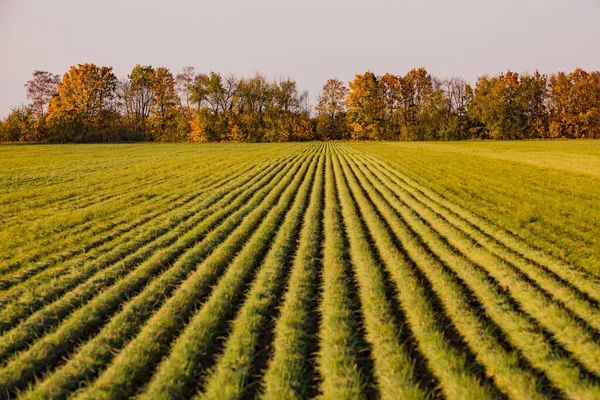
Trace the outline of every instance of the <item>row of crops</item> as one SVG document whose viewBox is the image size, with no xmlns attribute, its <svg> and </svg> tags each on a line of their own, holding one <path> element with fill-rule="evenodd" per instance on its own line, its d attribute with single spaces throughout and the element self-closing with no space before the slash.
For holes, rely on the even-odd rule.
<svg viewBox="0 0 600 400">
<path fill-rule="evenodd" d="M 0 396 L 8 398 L 228 398 L 431 398 L 474 399 L 497 398 L 600 398 L 600 280 L 588 272 L 549 255 L 417 182 L 380 158 L 346 143 L 312 143 L 265 147 L 212 146 L 199 166 L 180 153 L 176 162 L 154 159 L 136 180 L 115 171 L 115 179 L 93 181 L 85 191 L 75 191 L 58 166 L 42 178 L 39 173 L 10 180 L 15 187 L 31 186 L 32 195 L 2 217 L 9 228 L 29 218 L 58 218 L 64 202 L 82 215 L 53 234 L 47 232 L 0 259 Z"/>
</svg>

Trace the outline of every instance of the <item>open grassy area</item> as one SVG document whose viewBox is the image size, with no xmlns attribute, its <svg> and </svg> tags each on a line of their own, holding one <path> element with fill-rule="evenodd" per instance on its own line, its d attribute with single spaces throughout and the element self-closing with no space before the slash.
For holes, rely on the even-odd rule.
<svg viewBox="0 0 600 400">
<path fill-rule="evenodd" d="M 578 141 L 457 142 L 447 143 L 367 143 L 352 145 L 358 149 L 375 154 L 392 163 L 394 168 L 453 202 L 469 210 L 547 252 L 600 276 L 600 188 L 600 141 Z"/>
<path fill-rule="evenodd" d="M 600 141 L 558 141 L 550 142 L 224 144 L 0 146 L 0 398 L 55 399 L 145 398 L 280 399 L 320 397 L 330 399 L 364 398 L 537 399 L 551 398 L 600 399 Z"/>
</svg>

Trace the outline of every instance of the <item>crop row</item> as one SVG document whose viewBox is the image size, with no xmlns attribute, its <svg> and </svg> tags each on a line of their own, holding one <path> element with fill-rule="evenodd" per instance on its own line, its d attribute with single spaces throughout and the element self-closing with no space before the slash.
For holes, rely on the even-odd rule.
<svg viewBox="0 0 600 400">
<path fill-rule="evenodd" d="M 271 398 L 414 398 L 491 399 L 600 398 L 600 282 L 592 275 L 547 254 L 408 177 L 378 157 L 342 143 L 311 143 L 250 164 L 220 171 L 210 183 L 168 205 L 165 196 L 152 212 L 123 222 L 130 229 L 111 237 L 94 249 L 30 271 L 24 267 L 3 274 L 6 289 L 0 292 L 0 396 L 28 398 L 200 398 L 214 399 Z"/>
</svg>

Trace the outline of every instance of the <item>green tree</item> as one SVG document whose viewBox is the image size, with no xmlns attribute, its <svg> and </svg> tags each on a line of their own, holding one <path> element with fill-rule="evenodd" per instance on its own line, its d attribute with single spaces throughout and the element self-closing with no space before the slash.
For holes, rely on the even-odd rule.
<svg viewBox="0 0 600 400">
<path fill-rule="evenodd" d="M 229 77 L 224 80 L 220 74 L 211 71 L 209 74 L 200 74 L 195 77 L 193 82 L 189 87 L 189 97 L 191 104 L 195 104 L 195 112 L 192 124 L 192 128 L 194 140 L 199 141 L 211 141 L 226 140 L 230 126 L 232 102 L 238 84 L 235 78 Z"/>
<path fill-rule="evenodd" d="M 402 116 L 401 109 L 402 105 L 401 86 L 402 77 L 388 73 L 387 73 L 380 78 L 382 94 L 384 105 L 383 121 L 385 128 L 384 138 L 389 139 L 397 137 L 402 128 Z"/>
<path fill-rule="evenodd" d="M 475 120 L 480 122 L 485 128 L 484 137 L 488 136 L 495 139 L 521 139 L 543 137 L 547 136 L 547 118 L 546 97 L 547 77 L 538 73 L 520 76 L 514 72 L 509 71 L 494 77 L 483 76 L 478 79 L 470 109 L 470 116 Z"/>
<path fill-rule="evenodd" d="M 196 75 L 194 67 L 188 66 L 183 68 L 181 72 L 175 76 L 175 85 L 179 101 L 179 107 L 185 119 L 189 120 L 193 119 L 191 95 L 194 82 Z"/>
<path fill-rule="evenodd" d="M 520 81 L 520 95 L 519 102 L 524 109 L 523 112 L 525 119 L 524 123 L 526 127 L 525 134 L 527 138 L 542 138 L 547 137 L 549 128 L 547 100 L 548 100 L 548 77 L 536 71 L 533 75 L 526 74 L 522 75 Z"/>
<path fill-rule="evenodd" d="M 9 114 L 0 125 L 0 141 L 7 142 L 35 142 L 39 140 L 36 128 L 36 122 L 31 108 L 25 106 L 13 107 Z"/>
</svg>

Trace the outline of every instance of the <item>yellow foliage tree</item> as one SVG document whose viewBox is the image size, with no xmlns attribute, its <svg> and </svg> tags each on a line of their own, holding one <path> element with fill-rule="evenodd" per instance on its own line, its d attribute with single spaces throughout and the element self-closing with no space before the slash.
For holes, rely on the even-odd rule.
<svg viewBox="0 0 600 400">
<path fill-rule="evenodd" d="M 48 120 L 58 133 L 64 137 L 64 141 L 86 142 L 105 141 L 115 140 L 114 122 L 117 115 L 116 91 L 118 80 L 112 71 L 112 67 L 99 67 L 94 64 L 80 64 L 76 66 L 72 66 L 68 72 L 64 74 L 56 94 L 50 102 L 48 110 Z"/>
</svg>

